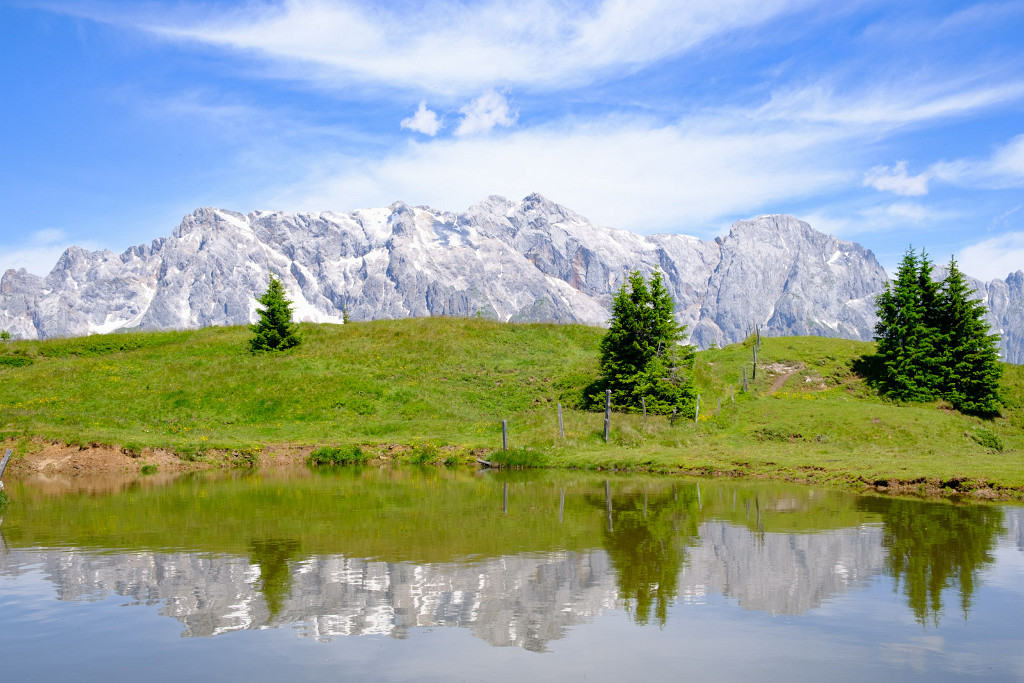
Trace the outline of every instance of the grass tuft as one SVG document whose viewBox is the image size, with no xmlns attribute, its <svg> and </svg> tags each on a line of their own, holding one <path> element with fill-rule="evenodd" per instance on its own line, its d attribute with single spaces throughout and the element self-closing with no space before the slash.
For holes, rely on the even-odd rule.
<svg viewBox="0 0 1024 683">
<path fill-rule="evenodd" d="M 322 466 L 326 465 L 333 466 L 342 465 L 365 464 L 370 458 L 358 445 L 346 447 L 321 447 L 313 450 L 307 458 L 307 463 L 314 466 Z"/>
<path fill-rule="evenodd" d="M 548 466 L 548 458 L 542 453 L 524 448 L 514 448 L 506 451 L 499 451 L 494 453 L 489 456 L 489 461 L 491 465 L 498 468 L 517 469 L 542 468 Z"/>
</svg>

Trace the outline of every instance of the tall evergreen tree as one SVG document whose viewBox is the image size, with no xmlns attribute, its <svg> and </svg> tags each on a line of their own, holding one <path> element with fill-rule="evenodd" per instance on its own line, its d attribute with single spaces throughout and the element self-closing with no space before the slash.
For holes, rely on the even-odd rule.
<svg viewBox="0 0 1024 683">
<path fill-rule="evenodd" d="M 925 253 L 918 257 L 911 248 L 904 256 L 893 283 L 887 286 L 876 302 L 879 321 L 876 326 L 878 355 L 882 364 L 880 383 L 884 392 L 900 400 L 929 400 L 940 397 L 945 398 L 959 411 L 981 415 L 994 415 L 999 409 L 998 385 L 1002 370 L 999 360 L 998 335 L 991 335 L 985 319 L 986 309 L 981 301 L 970 299 L 971 291 L 955 260 L 951 260 L 946 278 L 940 285 L 932 279 L 933 265 Z"/>
<path fill-rule="evenodd" d="M 688 412 L 695 398 L 695 390 L 690 372 L 694 357 L 694 348 L 680 344 L 686 329 L 674 319 L 674 303 L 657 272 L 652 276 L 649 284 L 639 272 L 632 272 L 614 299 L 609 330 L 601 340 L 599 366 L 603 378 L 593 387 L 602 391 L 592 396 L 592 402 L 603 404 L 604 390 L 611 389 L 613 405 L 620 409 L 640 410 L 642 398 L 651 413 L 669 413 L 674 408 Z"/>
<path fill-rule="evenodd" d="M 286 298 L 283 283 L 271 274 L 268 289 L 258 300 L 264 309 L 258 311 L 260 320 L 249 327 L 256 335 L 248 341 L 251 352 L 268 351 L 279 351 L 297 346 L 301 341 L 292 322 L 291 301 Z"/>
<path fill-rule="evenodd" d="M 922 314 L 918 337 L 921 383 L 929 389 L 929 397 L 934 397 L 945 383 L 947 372 L 942 362 L 941 351 L 945 344 L 941 318 L 940 284 L 933 279 L 934 264 L 923 250 L 919 259 L 917 285 Z"/>
<path fill-rule="evenodd" d="M 921 282 L 922 276 L 921 261 L 912 247 L 905 253 L 893 282 L 887 285 L 876 301 L 879 320 L 875 330 L 877 350 L 883 365 L 881 382 L 885 393 L 900 400 L 928 400 L 935 397 L 934 380 L 929 371 L 929 356 L 934 353 L 934 334 L 925 323 L 928 313 L 922 299 Z"/>
<path fill-rule="evenodd" d="M 942 394 L 958 411 L 989 416 L 999 412 L 999 380 L 1003 369 L 999 362 L 998 335 L 992 335 L 985 319 L 986 308 L 980 300 L 970 298 L 971 291 L 955 260 L 951 259 L 941 293 L 940 325 L 944 334 L 944 348 L 940 359 L 947 371 Z"/>
</svg>

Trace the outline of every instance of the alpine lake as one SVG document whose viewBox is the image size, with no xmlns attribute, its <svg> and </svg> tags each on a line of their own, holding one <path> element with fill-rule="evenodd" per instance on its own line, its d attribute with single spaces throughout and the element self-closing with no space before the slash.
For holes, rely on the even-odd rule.
<svg viewBox="0 0 1024 683">
<path fill-rule="evenodd" d="M 775 483 L 568 472 L 354 467 L 333 469 L 124 478 L 40 478 L 6 482 L 12 502 L 0 521 L 0 678 L 5 681 L 362 680 L 398 681 L 579 680 L 810 681 L 1024 679 L 1024 511 L 1022 507 L 867 496 Z"/>
</svg>

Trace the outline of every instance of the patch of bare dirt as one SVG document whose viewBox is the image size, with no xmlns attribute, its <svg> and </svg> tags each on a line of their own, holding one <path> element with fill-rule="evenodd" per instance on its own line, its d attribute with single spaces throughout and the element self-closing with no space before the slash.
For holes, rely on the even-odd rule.
<svg viewBox="0 0 1024 683">
<path fill-rule="evenodd" d="M 31 448 L 30 452 L 15 456 L 11 461 L 6 474 L 21 478 L 42 474 L 51 475 L 138 474 L 143 465 L 155 465 L 159 472 L 179 472 L 207 468 L 207 464 L 184 461 L 172 452 L 161 449 L 145 449 L 140 453 L 134 453 L 116 446 L 93 444 L 82 446 L 48 442 L 35 445 L 39 448 Z"/>
</svg>

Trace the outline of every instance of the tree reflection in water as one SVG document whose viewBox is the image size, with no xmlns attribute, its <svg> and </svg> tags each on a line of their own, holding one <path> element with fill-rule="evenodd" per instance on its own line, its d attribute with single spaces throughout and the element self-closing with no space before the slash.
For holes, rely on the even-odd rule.
<svg viewBox="0 0 1024 683">
<path fill-rule="evenodd" d="M 298 559 L 300 554 L 300 545 L 297 541 L 286 539 L 254 539 L 250 546 L 250 563 L 259 565 L 260 575 L 255 587 L 263 594 L 271 621 L 280 612 L 290 594 L 292 585 L 292 576 L 290 561 Z"/>
<path fill-rule="evenodd" d="M 868 497 L 859 501 L 861 509 L 879 514 L 884 524 L 884 545 L 888 552 L 886 566 L 895 583 L 894 590 L 902 589 L 918 623 L 938 625 L 942 610 L 942 591 L 954 586 L 958 589 L 964 618 L 968 616 L 978 573 L 994 562 L 992 552 L 1003 529 L 1003 513 L 1000 508 L 977 505 L 960 506 L 952 504 Z"/>
<path fill-rule="evenodd" d="M 656 492 L 633 487 L 623 490 L 614 486 L 606 487 L 606 498 L 602 503 L 608 512 L 608 523 L 605 528 L 604 545 L 618 578 L 619 595 L 636 623 L 643 624 L 657 623 L 663 626 L 667 619 L 668 607 L 676 598 L 680 572 L 686 559 L 686 548 L 698 541 L 698 500 L 695 486 L 671 487 L 658 486 Z"/>
</svg>

